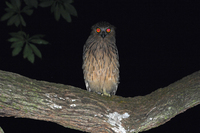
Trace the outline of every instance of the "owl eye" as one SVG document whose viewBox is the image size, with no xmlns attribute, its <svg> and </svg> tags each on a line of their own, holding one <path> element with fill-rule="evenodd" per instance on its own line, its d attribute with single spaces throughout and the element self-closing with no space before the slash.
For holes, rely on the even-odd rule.
<svg viewBox="0 0 200 133">
<path fill-rule="evenodd" d="M 110 33 L 111 31 L 111 29 L 109 28 L 105 30 L 107 31 L 105 32 Z"/>
<path fill-rule="evenodd" d="M 101 29 L 99 28 L 97 28 L 96 31 L 98 33 L 100 33 Z"/>
</svg>

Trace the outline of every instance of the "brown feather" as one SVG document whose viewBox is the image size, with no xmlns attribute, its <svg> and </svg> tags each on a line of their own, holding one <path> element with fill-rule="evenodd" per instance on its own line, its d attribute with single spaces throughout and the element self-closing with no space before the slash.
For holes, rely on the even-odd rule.
<svg viewBox="0 0 200 133">
<path fill-rule="evenodd" d="M 111 24 L 104 22 L 100 22 L 102 23 L 97 23 L 96 25 L 92 26 L 92 30 L 91 34 L 87 40 L 85 46 L 84 44 L 83 57 L 83 66 L 82 66 L 87 90 L 89 91 L 93 91 L 100 94 L 107 95 L 115 95 L 118 86 L 119 80 L 119 72 L 118 51 L 115 42 L 115 31 L 114 26 L 110 25 Z M 100 34 L 96 33 L 96 29 L 97 27 L 102 29 L 103 30 L 108 27 L 111 29 L 111 33 L 107 34 L 105 38 L 102 38 Z"/>
</svg>

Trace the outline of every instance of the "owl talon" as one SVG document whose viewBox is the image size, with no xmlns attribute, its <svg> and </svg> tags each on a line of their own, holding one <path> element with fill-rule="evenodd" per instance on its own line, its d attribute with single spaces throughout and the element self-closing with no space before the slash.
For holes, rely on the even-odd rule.
<svg viewBox="0 0 200 133">
<path fill-rule="evenodd" d="M 103 91 L 102 95 L 104 95 L 110 97 L 111 95 L 104 90 Z"/>
<path fill-rule="evenodd" d="M 111 97 L 111 95 L 106 93 L 103 94 L 102 92 L 101 96 L 106 96 Z"/>
</svg>

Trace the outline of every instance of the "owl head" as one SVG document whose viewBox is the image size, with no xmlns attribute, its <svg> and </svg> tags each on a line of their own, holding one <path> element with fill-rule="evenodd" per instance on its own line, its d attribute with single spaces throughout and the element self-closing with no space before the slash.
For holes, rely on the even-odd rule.
<svg viewBox="0 0 200 133">
<path fill-rule="evenodd" d="M 91 34 L 102 38 L 103 39 L 111 36 L 115 36 L 115 27 L 109 23 L 104 21 L 100 22 L 92 26 L 91 30 L 92 28 L 92 30 Z"/>
</svg>

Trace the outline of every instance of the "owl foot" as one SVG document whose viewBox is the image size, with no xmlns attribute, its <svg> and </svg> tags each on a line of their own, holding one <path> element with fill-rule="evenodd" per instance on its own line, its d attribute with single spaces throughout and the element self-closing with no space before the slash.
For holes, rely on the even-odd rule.
<svg viewBox="0 0 200 133">
<path fill-rule="evenodd" d="M 103 93 L 100 95 L 104 96 L 103 95 L 110 97 L 111 95 L 105 91 L 103 89 Z"/>
</svg>

